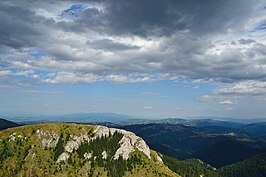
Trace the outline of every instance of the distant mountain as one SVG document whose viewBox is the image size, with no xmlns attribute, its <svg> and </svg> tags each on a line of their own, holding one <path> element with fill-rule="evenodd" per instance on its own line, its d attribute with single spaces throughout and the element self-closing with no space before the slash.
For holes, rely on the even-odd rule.
<svg viewBox="0 0 266 177">
<path fill-rule="evenodd" d="M 26 116 L 22 115 L 10 116 L 8 118 L 15 121 L 25 125 L 26 124 L 34 124 L 52 122 L 71 122 L 84 123 L 88 123 L 95 122 L 93 123 L 106 122 L 123 124 L 131 124 L 131 122 L 137 122 L 141 120 L 143 120 L 139 117 L 120 114 L 110 113 L 72 113 L 74 114 L 54 115 L 46 115 Z"/>
<path fill-rule="evenodd" d="M 196 127 L 191 126 L 187 126 L 180 124 L 172 125 L 174 124 L 146 124 L 144 125 L 135 125 L 123 126 L 123 130 L 124 129 L 131 131 L 135 133 L 141 137 L 154 149 L 158 151 L 166 154 L 172 157 L 179 158 L 183 159 L 188 157 L 192 154 L 200 149 L 205 147 L 216 142 L 224 140 L 228 138 L 227 136 L 217 135 L 213 136 L 209 136 L 209 134 L 205 132 L 201 129 Z M 166 146 L 168 146 L 167 152 L 164 151 Z"/>
<path fill-rule="evenodd" d="M 226 166 L 218 170 L 218 171 L 222 176 L 231 177 L 265 177 L 266 175 L 266 153 L 261 153 L 263 154 L 260 154 L 242 161 Z"/>
<path fill-rule="evenodd" d="M 145 124 L 153 124 L 151 123 L 160 124 L 181 124 L 201 127 L 212 126 L 219 126 L 231 128 L 239 127 L 239 126 L 247 124 L 260 123 L 266 123 L 266 118 L 252 119 L 245 119 L 222 117 L 203 117 L 181 118 L 169 118 L 157 119 L 147 118 L 140 116 L 133 116 L 121 114 L 111 113 L 105 113 L 98 112 L 94 113 L 76 113 L 61 115 L 37 115 L 31 116 L 33 115 L 15 114 L 2 114 L 2 116 L 6 117 L 11 120 L 24 124 L 32 124 L 50 122 L 58 121 L 59 122 L 74 122 L 83 123 L 98 122 L 96 123 L 104 122 L 108 122 L 117 124 L 122 125 Z"/>
<path fill-rule="evenodd" d="M 266 122 L 266 118 L 241 118 L 225 117 L 217 117 L 214 116 L 210 117 L 191 117 L 186 119 L 193 120 L 197 120 L 208 119 L 222 121 L 226 122 L 230 122 L 244 124 L 259 123 Z"/>
<path fill-rule="evenodd" d="M 240 127 L 242 128 L 241 131 L 250 135 L 253 136 L 260 138 L 262 138 L 266 139 L 266 123 L 262 122 L 263 123 L 258 123 L 248 124 L 244 126 Z"/>
<path fill-rule="evenodd" d="M 168 168 L 164 163 L 161 158 L 156 152 L 151 150 L 141 138 L 130 132 L 124 130 L 109 128 L 102 126 L 92 126 L 72 124 L 53 123 L 42 124 L 26 126 L 22 126 L 15 128 L 0 131 L 0 176 L 10 177 L 17 176 L 87 176 L 100 176 L 123 177 L 121 176 L 133 177 L 137 176 L 158 177 L 164 176 L 171 177 L 179 177 L 179 175 Z"/>
<path fill-rule="evenodd" d="M 261 150 L 247 146 L 242 143 L 238 141 L 232 140 L 226 140 L 224 141 L 218 142 L 209 146 L 206 147 L 198 151 L 191 155 L 194 158 L 198 158 L 207 163 L 217 168 L 223 167 L 223 166 L 237 162 L 245 159 L 255 155 L 261 152 Z"/>
<path fill-rule="evenodd" d="M 54 116 L 54 119 L 60 121 L 68 121 L 85 122 L 110 122 L 114 123 L 117 122 L 121 122 L 132 119 L 138 119 L 137 117 L 125 115 L 112 113 L 78 113 L 76 114 L 69 114 L 58 116 Z"/>
<path fill-rule="evenodd" d="M 266 147 L 266 143 L 264 139 L 257 138 L 240 132 L 243 131 L 241 127 L 239 128 L 230 128 L 215 126 L 197 127 L 193 126 L 189 126 L 181 124 L 146 124 L 144 125 L 134 125 L 122 126 L 122 128 L 130 131 L 134 132 L 141 137 L 147 142 L 149 146 L 157 151 L 167 155 L 178 159 L 195 158 L 199 158 L 215 167 L 220 167 L 252 156 L 261 152 L 260 150 Z"/>
<path fill-rule="evenodd" d="M 200 127 L 206 127 L 213 126 L 220 127 L 233 128 L 237 128 L 242 126 L 244 124 L 240 123 L 237 123 L 233 122 L 225 121 L 210 119 L 197 119 L 195 120 L 188 120 L 188 124 L 193 126 Z"/>
<path fill-rule="evenodd" d="M 5 129 L 20 126 L 16 123 L 11 121 L 5 120 L 7 119 L 0 118 L 0 130 L 4 130 Z"/>
</svg>

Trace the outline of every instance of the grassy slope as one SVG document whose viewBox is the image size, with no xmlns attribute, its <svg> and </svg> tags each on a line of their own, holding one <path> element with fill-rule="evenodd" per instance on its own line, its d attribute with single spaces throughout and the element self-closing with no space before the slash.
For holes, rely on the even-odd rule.
<svg viewBox="0 0 266 177">
<path fill-rule="evenodd" d="M 0 132 L 0 176 L 28 176 L 26 177 L 34 176 L 87 176 L 88 172 L 91 168 L 91 162 L 80 158 L 76 151 L 70 156 L 73 160 L 70 165 L 68 162 L 56 163 L 55 158 L 56 147 L 43 149 L 41 139 L 38 138 L 36 131 L 41 130 L 55 133 L 59 135 L 62 134 L 62 144 L 65 145 L 68 134 L 80 136 L 80 134 L 89 134 L 89 136 L 93 136 L 93 126 L 71 124 L 55 123 L 51 123 L 49 124 L 44 124 L 25 126 L 18 127 L 1 131 Z M 143 153 L 136 151 L 130 156 L 136 155 L 141 159 L 141 163 L 134 164 L 131 171 L 125 173 L 125 176 L 165 176 L 178 176 L 164 165 L 159 163 L 154 160 L 149 160 Z M 105 168 L 96 165 L 93 169 L 92 176 L 107 176 L 107 172 Z M 8 141 L 10 135 L 15 132 L 16 141 Z M 155 159 L 155 152 L 152 152 L 152 158 Z M 22 138 L 17 138 L 18 134 L 22 136 Z M 60 154 L 63 153 L 59 150 Z"/>
</svg>

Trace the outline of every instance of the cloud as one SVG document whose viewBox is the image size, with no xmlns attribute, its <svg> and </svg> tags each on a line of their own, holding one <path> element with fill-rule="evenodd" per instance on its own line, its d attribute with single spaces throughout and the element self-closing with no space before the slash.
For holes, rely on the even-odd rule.
<svg viewBox="0 0 266 177">
<path fill-rule="evenodd" d="M 118 83 L 127 83 L 148 82 L 164 80 L 175 80 L 180 78 L 225 83 L 240 83 L 250 80 L 257 82 L 263 82 L 266 77 L 266 65 L 265 61 L 266 51 L 265 39 L 260 36 L 265 36 L 265 30 L 250 32 L 256 26 L 263 24 L 265 13 L 263 1 L 259 0 L 255 2 L 246 0 L 233 3 L 229 0 L 220 0 L 216 1 L 208 0 L 203 2 L 193 1 L 157 1 L 146 0 L 142 1 L 116 0 L 111 2 L 106 0 L 96 1 L 37 1 L 15 0 L 11 1 L 3 0 L 0 4 L 1 19 L 0 40 L 0 63 L 1 75 L 8 77 L 10 73 L 3 72 L 10 70 L 18 70 L 22 72 L 32 70 L 34 74 L 19 75 L 26 77 L 32 77 L 47 84 L 64 83 L 90 83 L 102 81 L 108 81 Z M 41 77 L 35 71 L 41 71 L 45 73 L 55 73 L 54 77 Z"/>
<path fill-rule="evenodd" d="M 130 83 L 145 82 L 149 82 L 151 79 L 149 77 L 145 76 L 128 76 L 124 75 L 110 74 L 112 75 L 108 75 L 104 77 L 105 80 L 114 82 L 119 83 Z"/>
<path fill-rule="evenodd" d="M 108 51 L 116 51 L 135 49 L 139 49 L 139 47 L 137 46 L 132 45 L 128 44 L 124 44 L 119 42 L 116 42 L 112 40 L 108 39 L 102 39 L 100 40 L 92 41 L 88 41 L 87 43 L 89 46 L 90 47 L 94 49 L 100 49 Z"/>
<path fill-rule="evenodd" d="M 224 88 L 217 89 L 213 91 L 214 94 L 223 95 L 265 95 L 266 93 L 266 82 L 260 81 L 254 81 L 250 80 L 252 81 L 245 81 L 232 84 Z"/>
<path fill-rule="evenodd" d="M 0 77 L 5 76 L 11 74 L 11 71 L 9 70 L 3 70 L 5 71 L 0 71 Z"/>
<path fill-rule="evenodd" d="M 34 74 L 34 71 L 32 70 L 25 70 L 23 71 L 18 71 L 13 73 L 13 75 L 20 76 L 29 76 Z"/>
<path fill-rule="evenodd" d="M 249 44 L 257 42 L 256 41 L 252 39 L 241 39 L 237 41 L 241 44 Z"/>
<path fill-rule="evenodd" d="M 73 84 L 78 83 L 89 83 L 96 82 L 98 78 L 97 77 L 96 75 L 89 73 L 90 74 L 85 74 L 79 75 L 75 73 L 67 72 L 59 72 L 55 74 L 54 77 L 45 79 L 44 78 L 43 82 L 48 83 L 54 84 L 67 83 Z"/>
<path fill-rule="evenodd" d="M 218 103 L 222 104 L 227 105 L 233 104 L 233 102 L 229 100 L 225 100 Z"/>
<path fill-rule="evenodd" d="M 61 71 L 63 72 L 49 73 L 45 75 L 47 76 L 41 76 L 37 75 L 37 77 L 33 73 L 32 77 L 37 78 L 42 77 L 42 82 L 46 83 L 55 84 L 68 83 L 72 84 L 79 83 L 91 83 L 95 82 L 108 81 L 116 83 L 134 83 L 145 82 L 158 81 L 162 80 L 167 79 L 164 74 L 162 76 L 157 74 L 156 75 L 152 75 L 150 76 L 146 74 L 102 74 L 100 75 L 92 73 L 86 73 L 88 74 L 71 72 Z"/>
<path fill-rule="evenodd" d="M 213 100 L 213 97 L 209 95 L 205 95 L 198 97 L 197 100 L 204 102 L 208 102 Z"/>
<path fill-rule="evenodd" d="M 153 109 L 153 107 L 151 106 L 145 106 L 144 109 Z"/>
</svg>

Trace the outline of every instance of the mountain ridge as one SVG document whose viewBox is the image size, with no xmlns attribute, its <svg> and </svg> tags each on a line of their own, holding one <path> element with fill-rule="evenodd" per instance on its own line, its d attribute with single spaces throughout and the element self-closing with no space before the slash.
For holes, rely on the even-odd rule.
<svg viewBox="0 0 266 177">
<path fill-rule="evenodd" d="M 102 126 L 94 126 L 71 124 L 55 123 L 22 126 L 0 131 L 0 176 L 24 176 L 66 176 L 70 174 L 72 176 L 126 176 L 160 176 L 179 177 L 179 175 L 170 170 L 163 162 L 159 155 L 155 151 L 151 150 L 142 139 L 131 132 L 119 129 L 109 128 Z"/>
</svg>

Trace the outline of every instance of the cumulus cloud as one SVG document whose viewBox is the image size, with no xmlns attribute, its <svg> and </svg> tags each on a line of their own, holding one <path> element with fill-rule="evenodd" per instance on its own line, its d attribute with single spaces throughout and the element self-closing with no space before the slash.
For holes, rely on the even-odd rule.
<svg viewBox="0 0 266 177">
<path fill-rule="evenodd" d="M 20 70 L 20 76 L 31 77 L 43 82 L 52 84 L 59 83 L 90 83 L 100 81 L 109 81 L 118 83 L 135 82 L 149 82 L 163 80 L 174 80 L 180 78 L 188 78 L 193 80 L 212 81 L 228 83 L 243 84 L 247 79 L 256 82 L 264 82 L 266 77 L 266 58 L 265 30 L 254 31 L 253 29 L 264 21 L 266 17 L 263 1 L 259 0 L 255 2 L 246 0 L 235 2 L 228 0 L 207 0 L 203 2 L 193 1 L 173 1 L 145 0 L 141 1 L 119 0 L 109 1 L 105 0 L 97 1 L 46 1 L 2 0 L 0 4 L 1 21 L 0 38 L 0 70 L 0 76 L 9 77 L 8 70 Z M 53 77 L 40 75 L 37 72 L 48 73 L 54 73 Z M 214 92 L 233 92 L 225 88 Z M 35 73 L 22 74 L 30 70 Z"/>
</svg>

